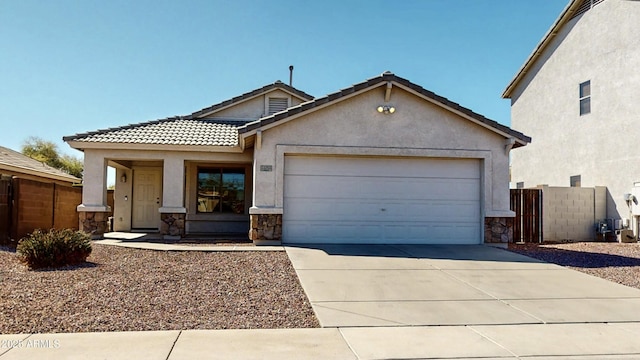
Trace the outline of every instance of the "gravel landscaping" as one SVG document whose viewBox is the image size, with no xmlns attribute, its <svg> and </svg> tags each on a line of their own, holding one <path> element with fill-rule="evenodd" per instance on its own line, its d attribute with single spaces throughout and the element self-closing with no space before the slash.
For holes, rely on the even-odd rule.
<svg viewBox="0 0 640 360">
<path fill-rule="evenodd" d="M 198 252 L 194 251 L 168 252 L 134 249 L 94 244 L 92 252 L 85 265 L 53 270 L 32 271 L 18 261 L 15 252 L 0 246 L 0 333 L 43 333 L 195 329 L 300 328 L 320 327 L 285 252 Z"/>
<path fill-rule="evenodd" d="M 621 284 L 640 289 L 640 243 L 635 243 L 577 242 L 579 243 L 547 244 L 509 244 L 509 250 L 548 262 L 560 265 Z"/>
</svg>

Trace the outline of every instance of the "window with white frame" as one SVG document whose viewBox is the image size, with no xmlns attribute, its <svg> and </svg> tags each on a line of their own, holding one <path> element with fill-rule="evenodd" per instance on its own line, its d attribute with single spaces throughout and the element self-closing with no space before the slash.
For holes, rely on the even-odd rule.
<svg viewBox="0 0 640 360">
<path fill-rule="evenodd" d="M 590 80 L 584 82 L 579 85 L 579 102 L 580 116 L 585 115 L 591 113 L 591 89 Z"/>
</svg>

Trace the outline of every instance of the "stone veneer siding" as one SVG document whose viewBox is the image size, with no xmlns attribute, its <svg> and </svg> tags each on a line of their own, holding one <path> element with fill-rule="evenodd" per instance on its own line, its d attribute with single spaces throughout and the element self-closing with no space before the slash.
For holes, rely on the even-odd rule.
<svg viewBox="0 0 640 360">
<path fill-rule="evenodd" d="M 484 236 L 484 243 L 509 243 L 513 242 L 513 224 L 514 218 L 502 217 L 485 217 L 484 224 L 485 233 Z"/>
<path fill-rule="evenodd" d="M 185 214 L 181 213 L 161 213 L 161 223 L 160 234 L 164 236 L 179 237 L 183 237 L 185 234 Z"/>
<path fill-rule="evenodd" d="M 109 213 L 105 212 L 79 212 L 79 230 L 83 231 L 90 234 L 92 239 L 102 239 L 107 229 L 107 225 Z"/>
<path fill-rule="evenodd" d="M 282 241 L 282 214 L 252 214 L 250 217 L 250 225 L 249 238 L 253 241 Z"/>
</svg>

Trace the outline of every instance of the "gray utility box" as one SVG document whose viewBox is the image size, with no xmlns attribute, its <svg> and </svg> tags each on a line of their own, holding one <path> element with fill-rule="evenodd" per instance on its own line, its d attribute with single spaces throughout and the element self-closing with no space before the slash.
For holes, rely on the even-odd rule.
<svg viewBox="0 0 640 360">
<path fill-rule="evenodd" d="M 634 235 L 632 230 L 628 229 L 620 229 L 622 230 L 617 230 L 615 231 L 616 237 L 616 241 L 620 243 L 633 243 L 637 242 L 637 240 Z"/>
</svg>

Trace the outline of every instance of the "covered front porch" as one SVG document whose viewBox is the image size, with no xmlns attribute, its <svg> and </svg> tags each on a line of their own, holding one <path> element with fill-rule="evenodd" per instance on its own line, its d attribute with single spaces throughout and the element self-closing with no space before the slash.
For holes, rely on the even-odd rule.
<svg viewBox="0 0 640 360">
<path fill-rule="evenodd" d="M 226 152 L 222 153 L 200 152 L 175 152 L 85 149 L 85 168 L 83 194 L 83 203 L 76 208 L 80 214 L 80 229 L 90 233 L 94 239 L 100 239 L 110 230 L 121 233 L 154 234 L 162 240 L 178 240 L 188 238 L 212 239 L 226 237 L 235 239 L 248 238 L 249 224 L 249 211 L 252 195 L 252 152 Z M 115 167 L 115 179 L 113 209 L 107 203 L 107 167 Z M 109 220 L 110 211 L 113 215 Z"/>
</svg>

